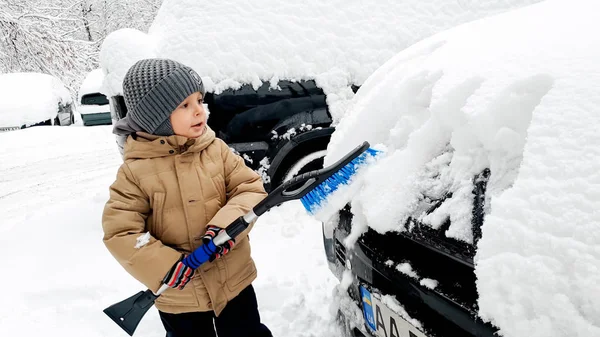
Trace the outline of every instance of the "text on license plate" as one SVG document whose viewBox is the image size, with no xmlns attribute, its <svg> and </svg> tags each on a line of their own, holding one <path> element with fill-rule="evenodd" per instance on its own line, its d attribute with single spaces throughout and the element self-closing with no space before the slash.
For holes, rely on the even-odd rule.
<svg viewBox="0 0 600 337">
<path fill-rule="evenodd" d="M 362 300 L 364 317 L 368 327 L 378 336 L 383 337 L 428 337 L 399 315 L 395 313 L 384 304 L 379 301 L 376 297 L 372 296 L 368 290 L 362 286 L 360 286 L 360 291 Z"/>
</svg>

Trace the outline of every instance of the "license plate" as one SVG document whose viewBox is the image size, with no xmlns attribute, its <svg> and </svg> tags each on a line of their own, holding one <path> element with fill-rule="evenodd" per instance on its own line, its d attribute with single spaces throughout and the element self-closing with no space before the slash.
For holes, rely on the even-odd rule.
<svg viewBox="0 0 600 337">
<path fill-rule="evenodd" d="M 0 132 L 6 132 L 15 130 L 19 130 L 21 128 L 19 127 L 0 127 Z"/>
<path fill-rule="evenodd" d="M 374 333 L 376 336 L 383 337 L 428 337 L 415 327 L 390 309 L 377 298 L 370 293 L 364 286 L 359 286 L 363 304 L 363 311 L 366 324 Z"/>
</svg>

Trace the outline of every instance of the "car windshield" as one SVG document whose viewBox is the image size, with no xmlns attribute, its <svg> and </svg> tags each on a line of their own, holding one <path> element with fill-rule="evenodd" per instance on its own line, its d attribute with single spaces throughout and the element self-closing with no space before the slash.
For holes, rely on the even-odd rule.
<svg viewBox="0 0 600 337">
<path fill-rule="evenodd" d="M 93 93 L 91 94 L 87 94 L 82 97 L 81 102 L 82 105 L 104 105 L 109 104 L 109 102 L 106 96 L 100 93 Z"/>
</svg>

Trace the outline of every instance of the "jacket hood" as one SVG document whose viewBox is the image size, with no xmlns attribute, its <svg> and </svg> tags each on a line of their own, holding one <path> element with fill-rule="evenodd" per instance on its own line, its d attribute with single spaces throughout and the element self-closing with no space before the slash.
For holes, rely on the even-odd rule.
<svg viewBox="0 0 600 337">
<path fill-rule="evenodd" d="M 116 122 L 113 128 L 113 133 L 119 136 L 125 136 L 125 137 L 129 135 L 137 132 L 144 131 L 141 126 L 137 125 L 134 121 L 129 118 L 129 116 L 126 116 Z"/>
<path fill-rule="evenodd" d="M 137 159 L 145 159 L 170 156 L 187 152 L 200 152 L 210 145 L 215 139 L 215 132 L 206 125 L 206 130 L 203 135 L 197 138 L 189 138 L 182 136 L 175 135 L 169 136 L 160 136 L 149 134 L 145 132 L 139 131 L 127 138 L 124 148 L 124 160 Z"/>
</svg>

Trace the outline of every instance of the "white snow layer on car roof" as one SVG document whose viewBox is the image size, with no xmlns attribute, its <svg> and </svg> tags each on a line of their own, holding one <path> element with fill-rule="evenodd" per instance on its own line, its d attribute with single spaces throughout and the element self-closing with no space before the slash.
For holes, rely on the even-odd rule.
<svg viewBox="0 0 600 337">
<path fill-rule="evenodd" d="M 425 40 L 400 53 L 371 76 L 357 94 L 354 104 L 333 135 L 326 161 L 330 163 L 364 140 L 387 146 L 386 156 L 367 168 L 352 206 L 378 232 L 397 230 L 410 214 L 436 228 L 449 218 L 452 222 L 445 235 L 469 242 L 473 241 L 471 226 L 474 176 L 487 167 L 492 171 L 488 184 L 487 214 L 475 261 L 480 315 L 500 328 L 505 337 L 600 336 L 600 169 L 600 33 L 600 3 L 596 0 L 549 0 L 542 3 L 463 25 Z M 433 199 L 441 198 L 446 190 L 454 194 L 429 216 L 419 212 L 416 207 L 425 194 Z"/>
<path fill-rule="evenodd" d="M 57 117 L 59 103 L 65 104 L 72 103 L 72 99 L 69 92 L 61 81 L 55 77 L 47 74 L 35 73 L 9 73 L 5 74 L 0 74 L 0 126 L 5 127 L 20 126 L 24 124 L 33 124 Z"/>
<path fill-rule="evenodd" d="M 165 0 L 146 36 L 142 33 L 118 31 L 107 37 L 102 49 L 101 59 L 102 67 L 108 71 L 107 88 L 110 94 L 122 93 L 121 81 L 126 71 L 138 58 L 149 57 L 171 58 L 191 66 L 202 76 L 208 90 L 216 92 L 248 83 L 258 86 L 263 81 L 269 81 L 274 85 L 280 80 L 314 79 L 327 95 L 328 103 L 335 121 L 341 117 L 353 95 L 351 84 L 361 85 L 370 74 L 395 54 L 416 41 L 452 26 L 512 8 L 540 1 L 536 0 L 492 0 L 487 2 L 456 0 L 406 0 L 402 1 L 358 0 L 332 1 L 308 0 L 260 0 L 250 1 L 230 0 L 201 2 L 194 0 Z"/>
<path fill-rule="evenodd" d="M 102 93 L 103 89 L 102 90 L 104 76 L 102 68 L 97 68 L 99 69 L 95 69 L 88 73 L 79 89 L 78 94 L 78 102 L 80 103 L 83 95 L 91 93 Z"/>
</svg>

